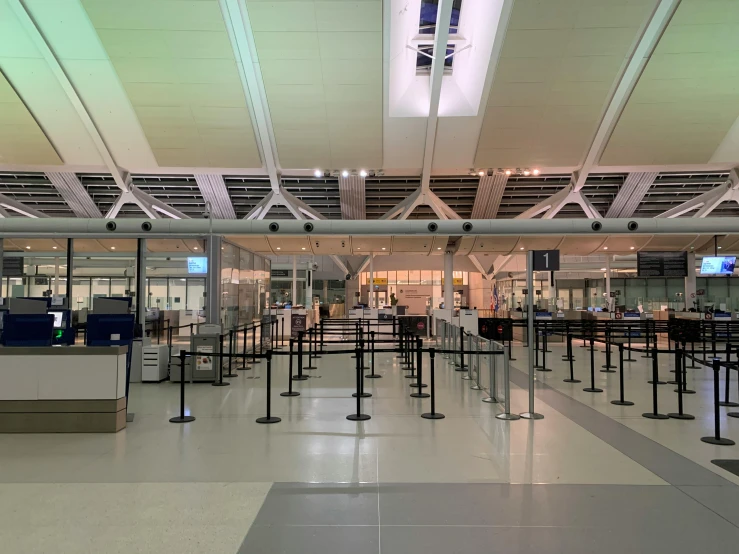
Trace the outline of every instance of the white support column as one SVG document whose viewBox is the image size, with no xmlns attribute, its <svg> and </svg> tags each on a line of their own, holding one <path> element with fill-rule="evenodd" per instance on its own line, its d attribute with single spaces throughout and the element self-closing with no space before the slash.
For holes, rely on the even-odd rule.
<svg viewBox="0 0 739 554">
<path fill-rule="evenodd" d="M 453 309 L 454 307 L 453 270 L 454 264 L 454 252 L 450 251 L 446 251 L 444 255 L 444 305 L 445 309 Z"/>
<path fill-rule="evenodd" d="M 292 260 L 292 288 L 291 295 L 292 293 L 291 302 L 294 309 L 297 304 L 297 256 L 293 255 Z"/>
<path fill-rule="evenodd" d="M 206 323 L 211 324 L 221 324 L 221 296 L 222 292 L 221 285 L 221 257 L 222 237 L 219 235 L 209 235 L 206 240 L 207 264 L 206 291 Z"/>
<path fill-rule="evenodd" d="M 605 284 L 606 302 L 609 311 L 613 311 L 613 304 L 610 293 L 611 293 L 611 256 L 607 254 L 605 265 L 606 271 L 605 280 Z"/>
<path fill-rule="evenodd" d="M 697 279 L 696 272 L 696 256 L 694 251 L 687 253 L 687 275 L 685 278 L 685 293 L 684 291 L 685 307 L 686 311 L 694 307 L 694 302 L 697 302 L 696 289 L 697 285 L 696 283 Z"/>
<path fill-rule="evenodd" d="M 368 301 L 367 303 L 370 309 L 374 308 L 374 274 L 373 265 L 374 255 L 370 253 L 369 276 L 369 280 Z"/>
<path fill-rule="evenodd" d="M 313 287 L 312 264 L 308 263 L 306 266 L 306 297 L 305 304 L 307 309 L 312 310 L 313 306 Z"/>
</svg>

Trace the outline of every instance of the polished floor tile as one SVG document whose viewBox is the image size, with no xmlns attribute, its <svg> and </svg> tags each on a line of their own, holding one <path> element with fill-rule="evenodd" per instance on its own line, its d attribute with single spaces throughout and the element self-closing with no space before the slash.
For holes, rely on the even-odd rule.
<svg viewBox="0 0 739 554">
<path fill-rule="evenodd" d="M 317 554 L 340 553 L 363 554 L 379 554 L 379 528 L 375 526 L 296 526 L 282 527 L 259 525 L 255 525 L 250 531 L 237 554 Z"/>
</svg>

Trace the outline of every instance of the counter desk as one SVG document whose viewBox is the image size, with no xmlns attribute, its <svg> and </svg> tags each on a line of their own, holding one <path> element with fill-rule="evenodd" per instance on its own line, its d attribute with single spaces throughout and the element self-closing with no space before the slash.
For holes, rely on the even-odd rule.
<svg viewBox="0 0 739 554">
<path fill-rule="evenodd" d="M 116 432 L 126 427 L 126 346 L 96 347 L 75 346 L 71 347 L 0 347 L 0 433 Z"/>
</svg>

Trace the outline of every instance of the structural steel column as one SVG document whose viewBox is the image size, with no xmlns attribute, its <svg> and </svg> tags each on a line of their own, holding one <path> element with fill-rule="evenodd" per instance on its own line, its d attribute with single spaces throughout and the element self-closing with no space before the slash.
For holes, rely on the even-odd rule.
<svg viewBox="0 0 739 554">
<path fill-rule="evenodd" d="M 136 325 L 141 329 L 143 337 L 145 324 L 145 310 L 147 294 L 146 287 L 146 239 L 140 238 L 137 241 L 136 266 L 136 292 L 135 303 Z"/>
<path fill-rule="evenodd" d="M 71 239 L 67 239 L 67 272 L 66 289 L 65 293 L 67 302 L 67 309 L 72 309 L 72 294 L 73 286 L 72 288 L 73 268 L 73 245 L 74 247 L 73 239 L 69 238 Z"/>
<path fill-rule="evenodd" d="M 611 256 L 607 254 L 605 263 L 606 271 L 605 282 L 606 304 L 608 307 L 608 311 L 613 311 L 613 303 L 611 297 Z"/>
<path fill-rule="evenodd" d="M 372 253 L 370 253 L 369 278 L 368 299 L 367 304 L 370 309 L 374 308 L 374 282 L 373 261 L 374 257 Z"/>
<path fill-rule="evenodd" d="M 685 303 L 685 309 L 688 310 L 693 307 L 697 298 L 696 295 L 696 259 L 695 252 L 687 252 L 687 275 L 685 279 L 685 291 L 684 295 Z"/>
<path fill-rule="evenodd" d="M 307 309 L 312 310 L 313 306 L 312 302 L 313 292 L 313 284 L 312 265 L 310 262 L 306 264 L 306 300 L 305 304 Z"/>
<path fill-rule="evenodd" d="M 453 271 L 454 257 L 454 253 L 450 251 L 444 253 L 444 307 L 447 309 L 453 309 L 454 307 Z"/>
<path fill-rule="evenodd" d="M 294 309 L 298 302 L 297 301 L 297 258 L 294 254 L 291 261 L 293 262 L 292 269 L 292 293 L 291 304 Z"/>
<path fill-rule="evenodd" d="M 207 324 L 221 324 L 221 317 L 220 313 L 221 303 L 221 259 L 222 237 L 219 235 L 209 235 L 206 241 L 206 250 L 208 259 L 207 264 L 206 292 L 207 294 L 205 315 Z"/>
</svg>

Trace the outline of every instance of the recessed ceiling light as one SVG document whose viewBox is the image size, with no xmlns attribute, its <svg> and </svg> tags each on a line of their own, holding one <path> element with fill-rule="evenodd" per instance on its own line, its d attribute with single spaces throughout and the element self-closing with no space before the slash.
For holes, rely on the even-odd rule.
<svg viewBox="0 0 739 554">
<path fill-rule="evenodd" d="M 359 175 L 360 177 L 365 178 L 368 176 L 368 172 L 366 170 L 362 169 L 361 171 L 360 169 Z"/>
<path fill-rule="evenodd" d="M 348 178 L 349 174 L 350 173 L 346 170 L 343 170 L 341 173 L 342 177 L 344 178 Z"/>
<path fill-rule="evenodd" d="M 635 248 L 636 247 L 632 246 L 631 245 L 630 250 L 634 250 Z"/>
<path fill-rule="evenodd" d="M 485 172 L 483 171 L 479 171 L 478 174 L 480 177 L 484 177 L 485 176 Z"/>
<path fill-rule="evenodd" d="M 386 250 L 386 248 L 384 247 L 382 247 L 382 250 Z"/>
<path fill-rule="evenodd" d="M 441 250 L 441 247 L 437 247 L 437 250 Z"/>
<path fill-rule="evenodd" d="M 357 250 L 360 250 L 359 246 L 358 248 L 357 246 Z"/>
<path fill-rule="evenodd" d="M 604 250 L 608 250 L 608 246 L 604 246 Z"/>
<path fill-rule="evenodd" d="M 512 171 L 508 169 L 506 170 L 505 171 L 505 175 L 510 176 L 512 173 Z"/>
<path fill-rule="evenodd" d="M 55 249 L 59 248 L 56 246 L 51 247 L 54 249 Z"/>
<path fill-rule="evenodd" d="M 528 176 L 530 175 L 530 171 L 528 170 L 524 170 L 523 174 L 525 175 L 523 176 Z"/>
<path fill-rule="evenodd" d="M 302 247 L 302 250 L 306 250 L 306 248 L 304 247 Z"/>
<path fill-rule="evenodd" d="M 520 247 L 520 250 L 524 250 L 524 247 Z"/>
<path fill-rule="evenodd" d="M 540 170 L 536 169 L 533 170 L 533 175 L 538 176 L 540 174 Z"/>
<path fill-rule="evenodd" d="M 276 247 L 276 250 L 281 250 L 281 247 Z"/>
<path fill-rule="evenodd" d="M 718 246 L 718 249 L 722 249 L 722 247 L 720 246 Z"/>
<path fill-rule="evenodd" d="M 115 246 L 111 246 L 111 250 L 115 250 L 117 248 Z"/>
<path fill-rule="evenodd" d="M 606 270 L 605 266 L 604 268 L 601 268 L 601 271 L 606 271 Z"/>
<path fill-rule="evenodd" d="M 314 175 L 316 178 L 320 178 L 323 176 L 323 172 L 319 169 L 315 169 L 317 170 L 314 170 Z"/>
<path fill-rule="evenodd" d="M 31 246 L 25 246 L 27 247 L 25 248 L 30 250 L 31 248 Z"/>
<path fill-rule="evenodd" d="M 195 245 L 194 250 L 198 250 L 198 247 L 196 246 Z"/>
</svg>

